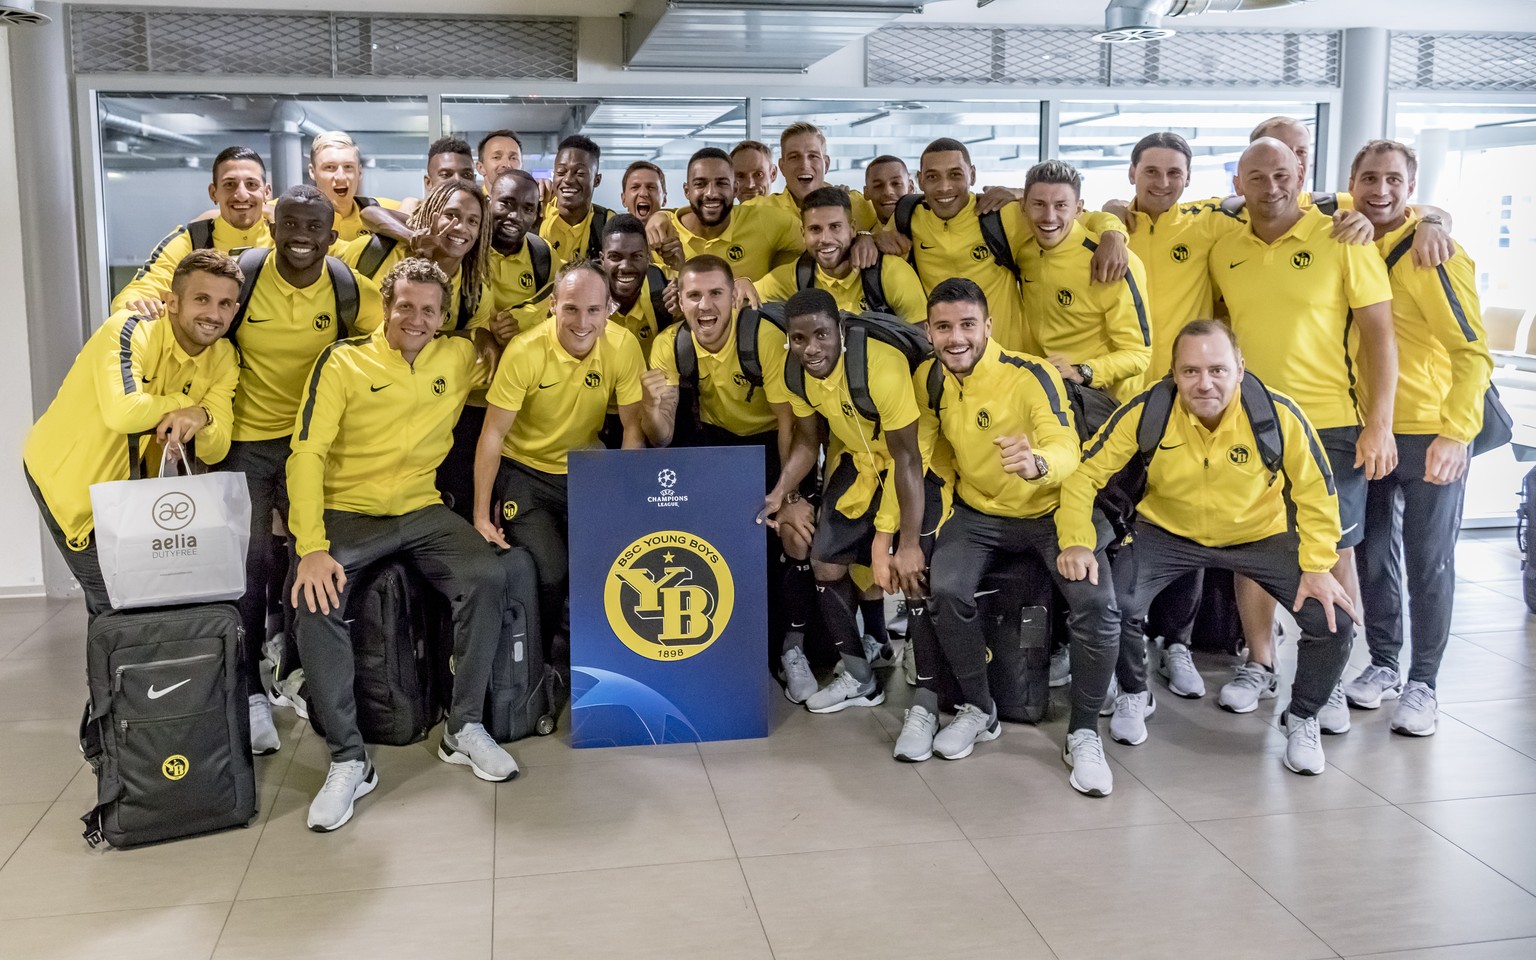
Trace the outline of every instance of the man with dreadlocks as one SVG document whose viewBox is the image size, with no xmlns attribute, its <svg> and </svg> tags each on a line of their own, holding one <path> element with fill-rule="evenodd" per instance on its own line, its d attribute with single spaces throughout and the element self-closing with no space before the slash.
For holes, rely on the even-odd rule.
<svg viewBox="0 0 1536 960">
<path fill-rule="evenodd" d="M 493 365 L 499 353 L 490 330 L 495 298 L 491 289 L 489 260 L 491 249 L 492 222 L 486 197 L 476 186 L 462 179 L 450 179 L 434 187 L 406 222 L 414 238 L 407 244 L 379 235 L 361 237 L 341 248 L 341 259 L 369 278 L 381 278 L 405 258 L 416 257 L 431 261 L 449 278 L 450 288 L 442 328 L 444 332 L 472 336 L 483 357 Z M 474 389 L 454 430 L 454 445 L 438 469 L 438 488 L 451 508 L 469 520 L 474 452 L 484 419 L 484 389 Z"/>
</svg>

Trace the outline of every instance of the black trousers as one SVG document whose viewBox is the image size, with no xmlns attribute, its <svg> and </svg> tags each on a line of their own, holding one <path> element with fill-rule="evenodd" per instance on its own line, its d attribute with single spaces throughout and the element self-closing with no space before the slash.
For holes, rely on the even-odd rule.
<svg viewBox="0 0 1536 960">
<path fill-rule="evenodd" d="M 534 559 L 537 573 L 541 620 L 546 651 L 551 651 L 552 662 L 557 662 L 556 636 L 569 637 L 568 594 L 569 590 L 568 509 L 567 475 L 541 472 L 504 456 L 500 464 L 493 493 L 493 517 L 498 519 L 509 543 L 527 548 Z"/>
<path fill-rule="evenodd" d="M 238 604 L 245 635 L 245 662 L 253 687 L 258 676 L 262 647 L 267 635 L 268 591 L 284 586 L 289 570 L 284 552 L 276 548 L 272 534 L 272 514 L 275 509 L 286 521 L 290 505 L 286 485 L 286 463 L 291 450 L 290 436 L 258 441 L 234 441 L 219 469 L 245 473 L 251 501 L 251 526 L 246 571 L 246 590 Z M 280 600 L 285 608 L 290 605 L 285 590 Z"/>
<path fill-rule="evenodd" d="M 1135 530 L 1135 580 L 1129 595 L 1120 597 L 1122 637 L 1142 635 L 1143 623 L 1150 601 L 1163 587 L 1194 569 L 1227 569 L 1254 580 L 1288 610 L 1294 603 L 1302 574 L 1297 559 L 1298 542 L 1295 534 L 1282 534 L 1257 541 L 1221 547 L 1209 547 L 1171 533 L 1145 521 L 1138 521 Z M 1326 703 L 1346 664 L 1354 633 L 1353 622 L 1341 608 L 1334 608 L 1336 629 L 1329 631 L 1324 610 L 1316 600 L 1309 600 L 1295 616 L 1301 631 L 1296 672 L 1289 711 L 1301 718 L 1313 718 Z"/>
<path fill-rule="evenodd" d="M 932 559 L 930 578 L 937 630 L 944 654 L 964 690 L 974 682 L 986 683 L 985 640 L 974 595 L 984 575 L 1001 555 L 1033 554 L 1041 559 L 1069 605 L 1068 625 L 1071 636 L 1072 677 L 1070 730 L 1096 729 L 1099 709 L 1110 683 L 1120 639 L 1120 615 L 1103 548 L 1096 551 L 1101 570 L 1099 584 L 1064 579 L 1057 570 L 1058 542 L 1054 517 L 1026 518 L 1003 517 L 984 513 L 957 501 L 952 516 L 940 530 Z"/>
<path fill-rule="evenodd" d="M 318 711 L 333 762 L 364 759 L 365 753 L 357 722 L 354 690 L 355 662 L 345 609 L 352 582 L 367 566 L 387 556 L 400 554 L 451 604 L 454 628 L 454 679 L 447 729 L 456 732 L 468 723 L 480 723 L 492 666 L 501 634 L 502 616 L 508 597 L 506 574 L 493 546 L 485 542 L 476 530 L 441 503 L 394 517 L 379 517 L 332 510 L 323 513 L 330 554 L 344 568 L 348 579 L 339 603 L 328 614 L 312 613 L 302 601 L 295 614 L 295 629 L 304 667 L 309 710 Z"/>
<path fill-rule="evenodd" d="M 1396 670 L 1404 639 L 1403 606 L 1403 571 L 1406 566 L 1412 657 L 1407 678 L 1434 687 L 1449 636 L 1455 588 L 1454 550 L 1462 515 L 1465 481 L 1440 486 L 1425 481 L 1425 456 L 1434 436 L 1401 434 L 1396 437 L 1400 461 L 1392 474 L 1368 484 L 1364 539 L 1356 554 L 1364 610 L 1365 632 L 1373 664 Z"/>
<path fill-rule="evenodd" d="M 28 486 L 37 504 L 46 526 L 72 575 L 82 588 L 87 609 L 88 620 L 92 621 L 98 616 L 112 609 L 101 571 L 94 530 L 83 550 L 72 550 L 66 536 L 52 514 L 30 473 L 23 467 Z"/>
</svg>

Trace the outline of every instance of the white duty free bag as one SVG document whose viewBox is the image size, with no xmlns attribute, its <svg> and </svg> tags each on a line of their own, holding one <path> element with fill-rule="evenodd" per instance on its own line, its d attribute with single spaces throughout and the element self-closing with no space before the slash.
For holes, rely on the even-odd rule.
<svg viewBox="0 0 1536 960">
<path fill-rule="evenodd" d="M 182 476 L 173 471 L 175 444 L 167 444 L 157 477 L 144 478 L 138 435 L 129 437 L 130 479 L 93 484 L 90 489 L 100 567 L 111 604 L 116 609 L 234 600 L 245 592 L 245 566 L 250 535 L 251 505 L 244 472 L 189 472 L 196 460 L 192 442 L 187 442 L 180 458 Z"/>
</svg>

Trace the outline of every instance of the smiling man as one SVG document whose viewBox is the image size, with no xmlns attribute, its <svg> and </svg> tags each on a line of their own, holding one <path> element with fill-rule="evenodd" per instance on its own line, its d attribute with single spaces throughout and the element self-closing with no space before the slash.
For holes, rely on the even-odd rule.
<svg viewBox="0 0 1536 960">
<path fill-rule="evenodd" d="M 553 174 L 553 196 L 544 213 L 539 233 L 565 261 L 591 260 L 599 258 L 602 228 L 613 212 L 593 202 L 593 192 L 602 180 L 598 171 L 601 151 L 594 141 L 582 135 L 571 135 L 562 140 L 557 150 Z"/>
<path fill-rule="evenodd" d="M 366 222 L 362 213 L 367 207 L 380 206 L 397 211 L 401 205 L 395 200 L 362 195 L 362 162 L 359 148 L 347 132 L 331 131 L 316 136 L 310 146 L 309 177 L 334 208 L 334 229 L 339 240 L 350 241 L 361 235 L 378 231 L 379 224 Z"/>
<path fill-rule="evenodd" d="M 621 182 L 621 200 L 627 211 L 643 223 L 651 215 L 665 208 L 666 202 L 666 189 L 665 176 L 660 167 L 650 161 L 638 160 L 628 165 Z"/>
<path fill-rule="evenodd" d="M 640 408 L 644 360 L 637 340 L 619 325 L 610 323 L 609 278 L 593 263 L 579 262 L 563 266 L 555 282 L 553 317 L 512 340 L 489 390 L 487 415 L 476 453 L 474 487 L 474 525 L 484 539 L 503 548 L 515 543 L 529 548 L 538 572 L 542 622 L 548 651 L 563 628 L 568 564 L 568 454 L 573 450 L 600 448 L 599 434 L 611 401 L 617 403 L 625 450 L 645 447 Z"/>
<path fill-rule="evenodd" d="M 735 196 L 742 202 L 770 194 L 778 176 L 778 168 L 774 165 L 771 148 L 767 144 L 754 140 L 743 140 L 734 146 L 730 152 L 729 157 L 733 170 Z"/>
<path fill-rule="evenodd" d="M 494 552 L 467 523 L 444 505 L 434 485 L 436 470 L 452 443 L 452 429 L 472 385 L 490 373 L 468 339 L 437 336 L 444 323 L 449 290 L 448 277 L 430 261 L 412 258 L 400 262 L 383 280 L 382 295 L 387 315 L 383 328 L 369 335 L 340 341 L 324 349 L 309 377 L 287 464 L 292 527 L 299 559 L 290 601 L 296 609 L 295 630 L 305 669 L 308 707 L 322 722 L 332 765 L 309 809 L 307 825 L 318 833 L 336 830 L 352 817 L 355 800 L 378 786 L 357 723 L 354 683 L 356 668 L 346 611 L 350 585 L 366 567 L 386 556 L 403 556 L 452 607 L 454 656 L 451 703 L 438 752 L 444 762 L 469 766 L 478 778 L 496 783 L 514 778 L 517 763 L 491 738 L 480 721 L 507 598 L 507 577 Z"/>
<path fill-rule="evenodd" d="M 659 332 L 675 320 L 662 302 L 666 279 L 660 268 L 653 265 L 643 222 L 628 214 L 619 214 L 604 226 L 601 239 L 601 266 L 607 274 L 614 308 L 610 320 L 635 336 L 648 363 Z"/>
<path fill-rule="evenodd" d="M 134 277 L 112 300 L 112 312 L 127 310 L 151 319 L 160 316 L 173 274 L 183 259 L 193 250 L 210 249 L 225 253 L 242 248 L 273 246 L 269 226 L 264 217 L 264 206 L 272 189 L 260 154 L 248 147 L 232 146 L 221 151 L 214 160 L 208 195 L 217 206 L 216 216 L 191 222 L 178 228 L 162 240 Z"/>
<path fill-rule="evenodd" d="M 679 269 L 684 261 L 705 254 L 715 255 L 730 264 L 737 280 L 755 281 L 767 275 L 771 269 L 796 257 L 803 249 L 798 215 L 760 204 L 734 205 L 734 184 L 730 158 L 721 149 L 705 147 L 695 152 L 689 160 L 684 190 L 690 206 L 684 211 L 667 211 L 652 217 L 646 228 L 648 240 L 673 269 Z"/>
<path fill-rule="evenodd" d="M 484 182 L 489 184 L 508 171 L 522 169 L 522 144 L 517 134 L 509 129 L 491 130 L 483 136 L 477 146 L 475 168 Z"/>
<path fill-rule="evenodd" d="M 874 207 L 879 223 L 883 226 L 889 222 L 901 197 L 915 192 L 916 188 L 905 161 L 892 155 L 881 155 L 872 160 L 865 168 L 865 186 L 864 193 Z"/>
<path fill-rule="evenodd" d="M 830 159 L 824 133 L 815 125 L 802 120 L 788 125 L 781 134 L 778 168 L 785 178 L 785 189 L 777 193 L 765 193 L 749 201 L 755 205 L 768 205 L 796 216 L 800 215 L 806 198 L 813 192 L 827 185 L 826 176 L 830 168 Z M 858 190 L 849 190 L 854 226 L 858 232 L 867 233 L 873 230 L 878 221 L 874 206 Z"/>
<path fill-rule="evenodd" d="M 488 270 L 493 301 L 491 329 L 499 344 L 504 346 L 517 334 L 532 328 L 548 317 L 552 281 L 563 261 L 536 232 L 540 211 L 538 182 L 529 174 L 520 170 L 509 170 L 497 176 L 488 186 L 492 227 Z"/>
<path fill-rule="evenodd" d="M 255 678 L 266 633 L 267 593 L 286 567 L 273 550 L 273 511 L 286 518 L 289 504 L 284 469 L 307 376 L 320 352 L 340 338 L 373 331 L 383 321 L 379 287 L 325 252 L 335 239 L 332 207 L 315 187 L 297 185 L 278 199 L 273 227 L 274 249 L 249 251 L 240 257 L 244 278 L 240 304 L 228 334 L 240 349 L 240 378 L 234 404 L 233 442 L 222 469 L 245 473 L 251 500 L 251 536 L 246 568 L 246 592 L 239 601 L 251 678 Z M 262 726 L 276 740 L 269 713 Z"/>
</svg>

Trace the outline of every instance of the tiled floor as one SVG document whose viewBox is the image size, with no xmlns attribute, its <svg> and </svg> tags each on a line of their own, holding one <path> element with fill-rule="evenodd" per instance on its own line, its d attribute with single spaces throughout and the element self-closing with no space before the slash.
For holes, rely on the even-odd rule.
<svg viewBox="0 0 1536 960">
<path fill-rule="evenodd" d="M 1536 956 L 1536 621 L 1526 616 L 1511 532 L 1470 532 L 1460 545 L 1454 637 L 1441 678 L 1441 731 L 1426 741 L 1389 735 L 1384 711 L 1355 713 L 1353 731 L 1327 740 L 1328 773 L 1309 779 L 1282 770 L 1274 701 L 1246 718 L 1223 714 L 1213 702 L 1161 697 L 1146 745 L 1108 745 L 1116 779 L 1112 797 L 1093 801 L 1070 791 L 1059 755 L 1064 723 L 1013 727 L 965 761 L 899 765 L 888 754 L 909 694 L 898 681 L 885 707 L 818 718 L 776 699 L 776 732 L 767 741 L 574 752 L 560 735 L 515 745 L 524 775 L 497 787 L 437 762 L 431 743 L 376 752 L 382 784 L 343 831 L 322 837 L 303 829 L 305 809 L 326 768 L 322 743 L 287 711 L 279 711 L 284 750 L 258 762 L 263 812 L 249 829 L 138 850 L 91 852 L 78 835 L 95 783 L 77 756 L 74 733 L 83 694 L 83 610 L 76 604 L 0 601 L 0 957 L 9 958 L 492 958 L 1063 958 L 1375 958 L 1379 960 L 1526 960 Z M 1232 667 L 1224 658 L 1199 658 L 1213 692 Z"/>
</svg>

